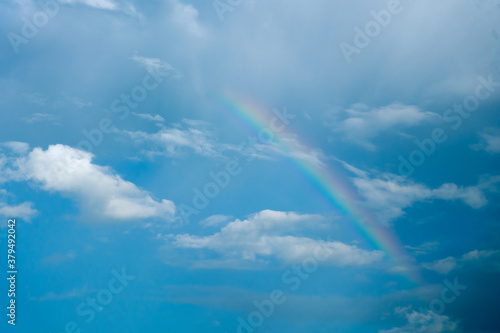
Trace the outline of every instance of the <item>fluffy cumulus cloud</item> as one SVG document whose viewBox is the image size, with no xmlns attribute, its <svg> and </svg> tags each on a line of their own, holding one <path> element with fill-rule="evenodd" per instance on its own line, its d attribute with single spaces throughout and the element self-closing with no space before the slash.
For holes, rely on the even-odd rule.
<svg viewBox="0 0 500 333">
<path fill-rule="evenodd" d="M 328 123 L 334 131 L 339 133 L 346 142 L 357 144 L 372 150 L 376 148 L 370 140 L 392 129 L 398 129 L 420 125 L 426 120 L 437 119 L 437 114 L 423 111 L 416 106 L 406 105 L 396 103 L 387 106 L 376 108 L 371 108 L 364 104 L 356 104 L 343 112 L 330 113 Z M 338 119 L 345 115 L 343 120 Z"/>
<path fill-rule="evenodd" d="M 407 324 L 402 327 L 396 327 L 389 330 L 380 330 L 379 333 L 440 333 L 457 331 L 457 323 L 452 320 L 447 316 L 443 315 L 439 315 L 429 310 L 425 313 L 412 310 L 410 306 L 403 308 L 399 307 L 395 309 L 396 314 L 402 316 L 407 320 Z"/>
<path fill-rule="evenodd" d="M 381 178 L 354 178 L 353 182 L 371 210 L 375 211 L 381 221 L 386 223 L 399 217 L 405 214 L 404 209 L 410 207 L 416 202 L 437 199 L 450 201 L 453 200 L 458 200 L 475 209 L 480 208 L 487 204 L 488 202 L 480 186 L 461 187 L 451 183 L 441 185 L 440 187 L 433 189 L 429 188 L 425 185 L 412 182 L 404 178 L 392 175 L 386 175 Z"/>
<path fill-rule="evenodd" d="M 244 220 L 237 219 L 222 227 L 219 232 L 208 236 L 200 236 L 185 234 L 175 236 L 171 244 L 177 248 L 201 251 L 206 250 L 216 253 L 219 259 L 210 261 L 211 265 L 234 265 L 238 263 L 248 263 L 263 264 L 272 259 L 288 264 L 299 263 L 308 258 L 320 258 L 321 264 L 338 266 L 355 265 L 365 265 L 381 260 L 384 254 L 379 251 L 367 251 L 354 246 L 335 241 L 319 242 L 313 239 L 302 236 L 294 236 L 293 232 L 305 227 L 312 228 L 320 226 L 323 220 L 321 216 L 315 215 L 302 215 L 292 212 L 284 212 L 265 210 L 251 216 Z M 200 264 L 205 265 L 207 261 Z"/>
<path fill-rule="evenodd" d="M 62 145 L 50 145 L 46 151 L 36 147 L 25 156 L 15 156 L 10 158 L 9 163 L 5 168 L 10 175 L 11 180 L 30 181 L 44 190 L 52 192 L 58 192 L 77 199 L 82 204 L 82 209 L 93 217 L 109 220 L 127 220 L 149 218 L 157 218 L 171 220 L 175 213 L 175 206 L 173 202 L 166 200 L 157 201 L 153 199 L 150 193 L 139 188 L 134 184 L 123 179 L 109 168 L 97 165 L 92 163 L 92 154 Z M 28 206 L 19 207 L 28 212 Z"/>
<path fill-rule="evenodd" d="M 493 263 L 492 267 L 500 268 L 500 250 L 474 250 L 469 252 L 458 258 L 452 256 L 429 263 L 423 263 L 422 266 L 427 269 L 437 272 L 441 274 L 446 274 L 455 269 L 463 267 L 465 265 L 473 263 L 478 263 L 481 265 Z"/>
</svg>

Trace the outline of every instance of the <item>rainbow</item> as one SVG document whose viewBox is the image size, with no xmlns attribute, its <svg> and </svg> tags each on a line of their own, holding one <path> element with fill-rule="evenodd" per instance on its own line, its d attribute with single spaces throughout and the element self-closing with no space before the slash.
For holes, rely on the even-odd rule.
<svg viewBox="0 0 500 333">
<path fill-rule="evenodd" d="M 360 201 L 352 185 L 346 182 L 344 177 L 340 177 L 341 172 L 335 172 L 332 166 L 327 166 L 319 160 L 301 158 L 306 155 L 310 155 L 312 150 L 297 140 L 289 140 L 291 134 L 297 139 L 298 136 L 286 131 L 275 133 L 274 143 L 278 144 L 286 153 L 292 162 L 310 182 L 319 193 L 340 213 L 348 218 L 356 229 L 367 241 L 373 248 L 383 251 L 388 257 L 395 271 L 399 272 L 415 284 L 421 284 L 421 279 L 419 271 L 411 262 L 400 241 L 392 229 L 382 226 L 376 222 L 375 218 L 355 203 Z M 253 100 L 232 92 L 227 92 L 217 98 L 222 105 L 224 110 L 237 121 L 248 128 L 257 132 L 264 128 L 268 128 L 272 114 Z"/>
</svg>

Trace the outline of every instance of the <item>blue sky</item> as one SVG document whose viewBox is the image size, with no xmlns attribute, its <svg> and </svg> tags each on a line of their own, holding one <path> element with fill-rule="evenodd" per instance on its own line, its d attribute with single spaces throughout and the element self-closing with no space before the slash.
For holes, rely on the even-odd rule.
<svg viewBox="0 0 500 333">
<path fill-rule="evenodd" d="M 15 328 L 2 317 L 2 332 L 317 332 L 435 333 L 444 332 L 499 333 L 500 278 L 500 116 L 500 2 L 495 0 L 392 1 L 297 1 L 223 0 L 219 1 L 151 0 L 5 0 L 0 5 L 0 244 L 7 254 L 7 219 L 16 217 L 17 307 Z M 1 304 L 8 306 L 8 284 L 4 279 Z"/>
</svg>

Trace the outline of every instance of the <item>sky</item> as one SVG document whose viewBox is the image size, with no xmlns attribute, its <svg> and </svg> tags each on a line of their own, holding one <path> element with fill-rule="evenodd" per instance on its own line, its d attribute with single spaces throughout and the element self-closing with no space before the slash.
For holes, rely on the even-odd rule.
<svg viewBox="0 0 500 333">
<path fill-rule="evenodd" d="M 448 332 L 499 333 L 500 279 L 500 0 L 281 1 L 277 0 L 4 0 L 0 4 L 0 237 L 4 274 L 7 278 L 9 219 L 15 219 L 15 298 L 9 296 L 10 280 L 1 282 L 2 332 L 92 333 L 111 332 L 260 332 L 433 333 Z M 7 315 L 12 298 L 16 300 L 15 321 Z"/>
</svg>

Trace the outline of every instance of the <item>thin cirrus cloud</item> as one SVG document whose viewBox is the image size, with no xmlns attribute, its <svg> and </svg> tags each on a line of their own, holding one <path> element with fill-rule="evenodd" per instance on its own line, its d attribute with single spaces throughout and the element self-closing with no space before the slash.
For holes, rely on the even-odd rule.
<svg viewBox="0 0 500 333">
<path fill-rule="evenodd" d="M 356 144 L 370 150 L 375 150 L 376 146 L 370 141 L 388 130 L 417 126 L 428 120 L 437 119 L 438 115 L 431 112 L 426 112 L 414 106 L 395 103 L 389 105 L 377 108 L 371 108 L 364 104 L 356 104 L 347 109 L 342 112 L 330 112 L 327 116 L 327 124 L 331 127 L 333 131 L 340 134 L 343 140 L 347 142 Z"/>
<path fill-rule="evenodd" d="M 134 184 L 123 179 L 109 168 L 97 165 L 92 163 L 93 154 L 67 146 L 58 144 L 49 146 L 47 150 L 35 147 L 31 152 L 24 154 L 18 154 L 8 158 L 3 164 L 3 171 L 10 176 L 6 181 L 30 181 L 44 190 L 51 192 L 58 192 L 64 195 L 75 198 L 82 205 L 82 210 L 99 219 L 114 221 L 125 221 L 146 218 L 157 218 L 170 221 L 174 219 L 175 211 L 175 205 L 172 201 L 166 200 L 157 201 L 153 199 L 150 193 L 139 188 Z"/>
<path fill-rule="evenodd" d="M 251 216 L 244 220 L 237 219 L 227 224 L 214 234 L 207 236 L 201 236 L 186 234 L 170 236 L 171 248 L 190 250 L 201 255 L 201 258 L 205 258 L 204 251 L 217 253 L 217 259 L 198 259 L 191 260 L 194 268 L 254 268 L 265 267 L 269 261 L 274 259 L 286 264 L 299 263 L 309 257 L 313 257 L 320 246 L 316 240 L 302 236 L 294 236 L 290 234 L 305 227 L 312 228 L 320 228 L 324 219 L 318 215 L 303 215 L 292 212 L 285 212 L 265 210 Z M 383 252 L 375 250 L 371 251 L 361 249 L 354 245 L 350 245 L 335 241 L 328 241 L 322 244 L 328 251 L 328 256 L 322 263 L 323 265 L 342 266 L 359 266 L 373 263 L 382 260 Z"/>
</svg>

